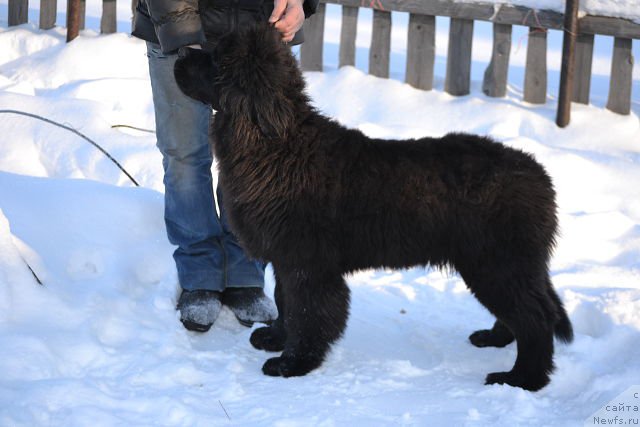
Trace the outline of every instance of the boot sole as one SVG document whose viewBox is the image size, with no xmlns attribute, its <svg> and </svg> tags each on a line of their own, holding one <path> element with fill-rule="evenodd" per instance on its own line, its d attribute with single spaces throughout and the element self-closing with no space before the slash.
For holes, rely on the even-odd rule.
<svg viewBox="0 0 640 427">
<path fill-rule="evenodd" d="M 198 332 L 207 332 L 211 328 L 212 324 L 205 325 L 197 323 L 188 320 L 184 320 L 180 319 L 184 327 L 188 330 Z"/>
<path fill-rule="evenodd" d="M 234 314 L 239 323 L 244 326 L 250 328 L 255 324 L 253 323 L 260 323 L 268 326 L 271 325 L 274 320 L 250 320 L 242 319 L 236 315 Z"/>
<path fill-rule="evenodd" d="M 254 322 L 252 321 L 242 319 L 237 316 L 236 317 L 236 318 L 240 324 L 246 327 L 250 328 L 253 326 Z"/>
</svg>

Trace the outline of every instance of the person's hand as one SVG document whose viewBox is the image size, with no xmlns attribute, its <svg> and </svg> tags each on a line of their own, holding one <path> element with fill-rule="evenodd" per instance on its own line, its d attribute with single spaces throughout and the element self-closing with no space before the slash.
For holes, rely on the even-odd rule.
<svg viewBox="0 0 640 427">
<path fill-rule="evenodd" d="M 275 27 L 281 35 L 284 42 L 290 42 L 296 33 L 303 25 L 305 17 L 303 7 L 303 0 L 275 0 L 274 5 L 274 9 L 268 21 L 275 26 Z"/>
</svg>

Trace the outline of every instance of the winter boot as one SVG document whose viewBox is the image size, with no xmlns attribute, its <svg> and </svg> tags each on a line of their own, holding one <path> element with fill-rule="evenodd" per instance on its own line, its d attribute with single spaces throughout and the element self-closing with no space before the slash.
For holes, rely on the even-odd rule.
<svg viewBox="0 0 640 427">
<path fill-rule="evenodd" d="M 266 296 L 262 288 L 256 287 L 233 287 L 225 290 L 222 296 L 222 304 L 228 307 L 234 314 L 239 322 L 244 326 L 251 327 L 255 321 L 268 324 L 277 318 L 278 314 L 277 309 L 273 301 Z"/>
<path fill-rule="evenodd" d="M 178 301 L 177 308 L 180 312 L 180 319 L 186 329 L 193 331 L 202 332 L 208 331 L 218 316 L 221 310 L 221 293 L 216 291 L 204 290 L 192 290 L 194 291 L 183 290 Z"/>
</svg>

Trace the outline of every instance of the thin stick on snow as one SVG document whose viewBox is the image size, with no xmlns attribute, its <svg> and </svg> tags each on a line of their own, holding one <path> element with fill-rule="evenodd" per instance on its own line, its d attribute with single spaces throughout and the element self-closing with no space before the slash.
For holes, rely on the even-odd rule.
<svg viewBox="0 0 640 427">
<path fill-rule="evenodd" d="M 14 114 L 21 115 L 37 119 L 72 132 L 85 140 L 91 144 L 99 150 L 113 162 L 132 182 L 135 186 L 139 186 L 139 184 L 123 167 L 118 161 L 114 158 L 103 148 L 98 144 L 83 134 L 72 127 L 62 124 L 41 116 L 34 114 L 26 112 L 15 110 L 0 110 L 0 113 L 9 114 Z"/>
<path fill-rule="evenodd" d="M 27 267 L 36 281 L 39 285 L 43 285 L 43 283 L 37 275 L 33 269 L 23 256 L 21 254 L 20 256 Z"/>
<path fill-rule="evenodd" d="M 223 405 L 219 399 L 218 401 L 225 414 L 230 421 L 231 419 L 229 415 Z"/>
<path fill-rule="evenodd" d="M 112 125 L 111 128 L 126 128 L 135 130 L 143 132 L 152 133 L 157 133 L 153 130 L 142 128 L 137 127 L 129 125 L 121 124 L 115 124 L 117 125 Z"/>
</svg>

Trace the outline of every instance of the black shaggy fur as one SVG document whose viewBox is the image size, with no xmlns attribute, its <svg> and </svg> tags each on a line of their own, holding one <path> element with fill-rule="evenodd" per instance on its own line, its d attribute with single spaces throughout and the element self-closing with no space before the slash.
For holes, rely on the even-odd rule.
<svg viewBox="0 0 640 427">
<path fill-rule="evenodd" d="M 516 340 L 518 355 L 512 371 L 488 374 L 486 384 L 503 383 L 536 391 L 547 384 L 553 367 L 553 336 L 571 342 L 572 326 L 549 278 L 548 264 L 557 228 L 555 196 L 551 180 L 541 165 L 528 154 L 504 146 L 486 137 L 457 133 L 438 138 L 398 141 L 373 139 L 319 114 L 308 102 L 304 81 L 294 57 L 272 28 L 264 26 L 224 37 L 211 55 L 202 51 L 186 50 L 174 69 L 179 86 L 188 95 L 215 106 L 218 111 L 210 134 L 219 166 L 219 183 L 232 229 L 251 256 L 273 263 L 276 279 L 275 299 L 281 316 L 271 326 L 255 330 L 250 339 L 254 347 L 283 353 L 263 365 L 264 374 L 284 377 L 304 375 L 321 365 L 330 347 L 344 332 L 349 310 L 349 291 L 343 278 L 346 273 L 368 268 L 405 268 L 422 264 L 457 269 L 474 296 L 498 319 L 492 329 L 476 331 L 469 337 L 473 345 L 502 347 Z"/>
</svg>

